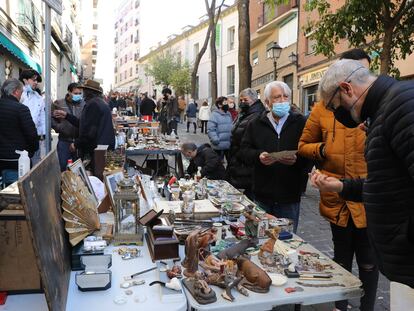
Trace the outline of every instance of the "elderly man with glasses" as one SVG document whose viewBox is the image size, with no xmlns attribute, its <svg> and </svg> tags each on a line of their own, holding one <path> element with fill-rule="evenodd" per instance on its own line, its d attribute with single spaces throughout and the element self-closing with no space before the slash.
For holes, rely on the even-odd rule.
<svg viewBox="0 0 414 311">
<path fill-rule="evenodd" d="M 368 170 L 367 179 L 348 179 L 340 180 L 317 172 L 313 174 L 310 181 L 322 191 L 338 192 L 346 200 L 363 202 L 366 210 L 368 234 L 377 256 L 377 260 L 380 271 L 391 280 L 391 310 L 409 310 L 414 304 L 414 146 L 414 84 L 410 81 L 399 81 L 387 76 L 376 76 L 358 62 L 353 60 L 340 60 L 330 67 L 321 81 L 319 87 L 321 98 L 327 103 L 326 107 L 334 112 L 335 118 L 339 121 L 346 121 L 348 127 L 355 127 L 362 122 L 368 121 L 368 127 L 365 154 Z"/>
<path fill-rule="evenodd" d="M 308 162 L 305 158 L 295 155 L 300 137 L 306 120 L 303 115 L 291 111 L 291 91 L 286 83 L 279 81 L 273 81 L 267 85 L 264 92 L 266 105 L 268 110 L 249 123 L 241 141 L 241 152 L 244 156 L 244 161 L 253 166 L 252 183 L 253 195 L 258 205 L 274 216 L 294 219 L 294 232 L 296 232 L 299 218 L 300 200 L 303 186 L 307 179 L 304 178 Z M 292 151 L 286 155 L 280 158 L 273 153 L 282 151 Z"/>
</svg>

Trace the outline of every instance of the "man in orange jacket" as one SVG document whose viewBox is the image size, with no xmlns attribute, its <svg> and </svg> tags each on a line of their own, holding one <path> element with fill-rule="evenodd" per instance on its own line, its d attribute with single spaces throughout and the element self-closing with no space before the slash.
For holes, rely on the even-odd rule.
<svg viewBox="0 0 414 311">
<path fill-rule="evenodd" d="M 299 154 L 315 161 L 318 167 L 324 174 L 338 178 L 360 178 L 366 176 L 367 169 L 364 157 L 365 137 L 365 132 L 359 128 L 348 128 L 339 122 L 335 120 L 333 113 L 326 109 L 324 104 L 319 102 L 314 107 L 307 121 L 299 143 Z M 373 251 L 368 239 L 366 216 L 363 204 L 344 200 L 335 192 L 320 192 L 320 212 L 323 217 L 330 221 L 334 247 L 334 260 L 346 269 L 351 272 L 354 253 L 359 269 L 359 276 L 362 282 L 365 294 L 361 299 L 360 310 L 365 311 L 374 309 L 378 279 L 378 269 Z M 340 59 L 352 59 L 359 60 L 365 67 L 369 67 L 370 58 L 363 50 L 353 49 L 343 54 Z M 335 302 L 336 310 L 347 311 L 347 300 Z"/>
</svg>

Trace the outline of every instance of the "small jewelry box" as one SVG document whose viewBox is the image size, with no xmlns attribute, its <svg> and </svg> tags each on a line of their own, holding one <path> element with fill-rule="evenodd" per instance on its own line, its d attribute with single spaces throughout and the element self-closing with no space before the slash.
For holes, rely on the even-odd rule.
<svg viewBox="0 0 414 311">
<path fill-rule="evenodd" d="M 109 289 L 111 286 L 111 272 L 109 269 L 112 263 L 112 255 L 92 255 L 90 256 L 81 256 L 81 263 L 85 270 L 77 273 L 75 277 L 78 288 L 81 291 L 96 291 Z"/>
</svg>

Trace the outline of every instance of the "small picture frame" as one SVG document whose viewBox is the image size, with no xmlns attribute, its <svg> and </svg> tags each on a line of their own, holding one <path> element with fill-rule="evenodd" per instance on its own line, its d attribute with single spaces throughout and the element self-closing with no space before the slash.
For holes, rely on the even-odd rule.
<svg viewBox="0 0 414 311">
<path fill-rule="evenodd" d="M 81 159 L 79 159 L 75 161 L 75 162 L 68 166 L 69 170 L 71 171 L 80 177 L 83 181 L 94 199 L 94 203 L 97 207 L 99 202 L 91 184 L 87 174 L 85 168 Z"/>
<path fill-rule="evenodd" d="M 104 175 L 104 182 L 106 189 L 111 201 L 112 207 L 115 208 L 115 203 L 113 198 L 116 190 L 117 190 L 117 182 L 123 179 L 124 178 L 124 174 L 122 169 L 118 169 L 113 171 L 105 172 Z"/>
</svg>

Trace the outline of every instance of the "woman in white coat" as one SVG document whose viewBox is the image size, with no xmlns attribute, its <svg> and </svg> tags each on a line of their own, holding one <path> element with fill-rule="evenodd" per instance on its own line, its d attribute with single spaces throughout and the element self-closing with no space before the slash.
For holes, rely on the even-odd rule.
<svg viewBox="0 0 414 311">
<path fill-rule="evenodd" d="M 207 123 L 210 117 L 210 108 L 207 101 L 204 101 L 202 105 L 199 110 L 199 119 L 201 122 L 201 133 L 203 133 L 207 134 Z"/>
</svg>

